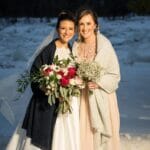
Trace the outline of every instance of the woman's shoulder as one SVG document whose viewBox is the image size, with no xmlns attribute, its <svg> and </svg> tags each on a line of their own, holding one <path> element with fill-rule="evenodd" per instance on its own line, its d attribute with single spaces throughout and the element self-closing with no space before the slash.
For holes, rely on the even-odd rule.
<svg viewBox="0 0 150 150">
<path fill-rule="evenodd" d="M 53 40 L 44 47 L 43 48 L 42 53 L 46 53 L 56 49 L 56 44 L 55 43 L 56 39 Z"/>
<path fill-rule="evenodd" d="M 110 40 L 108 39 L 110 38 L 108 38 L 104 35 L 101 33 L 99 33 L 98 38 L 98 52 L 101 52 L 106 54 L 107 55 L 112 55 L 113 54 L 114 56 L 115 50 Z"/>
<path fill-rule="evenodd" d="M 46 47 L 52 48 L 56 48 L 56 43 L 55 43 L 57 39 L 55 39 L 51 41 Z"/>
<path fill-rule="evenodd" d="M 108 37 L 101 33 L 98 33 L 98 42 L 100 42 L 100 44 L 107 46 L 108 45 L 112 45 L 111 40 L 110 42 L 109 38 L 106 38 Z"/>
<path fill-rule="evenodd" d="M 73 53 L 78 49 L 79 43 L 76 39 L 73 43 L 72 47 L 72 51 Z"/>
<path fill-rule="evenodd" d="M 106 37 L 106 36 L 101 33 L 99 33 L 98 36 L 98 45 L 103 48 L 106 49 L 110 50 L 114 48 L 113 47 L 112 43 L 109 38 Z"/>
<path fill-rule="evenodd" d="M 76 40 L 75 40 L 72 45 L 72 53 L 75 57 L 77 55 L 77 51 L 79 44 L 80 43 Z"/>
<path fill-rule="evenodd" d="M 75 47 L 79 45 L 79 41 L 77 40 L 76 39 L 73 43 L 73 46 L 71 47 Z"/>
</svg>

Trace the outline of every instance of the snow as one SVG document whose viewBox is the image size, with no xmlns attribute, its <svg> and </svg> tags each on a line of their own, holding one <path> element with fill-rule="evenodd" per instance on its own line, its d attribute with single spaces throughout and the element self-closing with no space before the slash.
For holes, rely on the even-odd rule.
<svg viewBox="0 0 150 150">
<path fill-rule="evenodd" d="M 118 102 L 120 111 L 121 119 L 121 129 L 122 145 L 126 145 L 125 150 L 147 150 L 150 148 L 150 144 L 148 142 L 150 139 L 150 93 L 149 95 L 150 87 L 150 27 L 150 17 L 138 17 L 125 18 L 125 20 L 119 20 L 111 21 L 103 18 L 99 18 L 100 31 L 110 39 L 115 49 L 119 59 L 121 70 L 122 80 L 121 78 L 120 86 L 117 92 L 118 94 Z M 2 105 L 1 101 L 4 100 L 11 106 L 11 109 L 14 113 L 15 120 L 13 125 L 9 123 L 7 119 L 0 112 L 0 144 L 2 149 L 4 149 L 7 143 L 18 123 L 21 118 L 23 118 L 23 115 L 28 102 L 21 100 L 17 100 L 18 94 L 16 91 L 17 86 L 16 84 L 16 80 L 19 74 L 23 71 L 26 66 L 26 64 L 29 59 L 45 37 L 51 32 L 55 25 L 56 19 L 51 19 L 50 23 L 47 23 L 43 18 L 43 23 L 38 19 L 30 18 L 29 22 L 24 18 L 20 18 L 17 23 L 11 24 L 4 19 L 0 19 L 0 108 Z"/>
</svg>

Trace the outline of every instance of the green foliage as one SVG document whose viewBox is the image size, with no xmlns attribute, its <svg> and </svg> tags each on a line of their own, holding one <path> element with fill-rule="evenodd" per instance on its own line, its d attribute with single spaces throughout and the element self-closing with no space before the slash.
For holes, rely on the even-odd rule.
<svg viewBox="0 0 150 150">
<path fill-rule="evenodd" d="M 71 54 L 70 53 L 70 57 L 66 59 L 59 60 L 58 55 L 54 58 L 53 63 L 58 66 L 63 68 L 64 66 L 64 68 L 68 66 L 68 64 L 72 62 L 73 63 L 75 63 L 75 57 Z"/>
<path fill-rule="evenodd" d="M 149 15 L 150 13 L 150 0 L 133 0 L 135 1 L 131 0 L 127 3 L 129 4 L 127 5 L 129 10 L 139 15 Z"/>
<path fill-rule="evenodd" d="M 28 72 L 26 71 L 22 74 L 21 74 L 19 79 L 16 80 L 18 81 L 16 81 L 18 86 L 17 91 L 21 93 L 25 93 L 24 92 L 30 82 L 30 76 Z"/>
<path fill-rule="evenodd" d="M 34 83 L 38 82 L 37 83 L 43 82 L 41 80 L 43 79 L 40 79 L 40 72 L 38 71 L 30 75 L 31 74 L 27 71 L 26 71 L 20 75 L 19 79 L 17 79 L 16 83 L 17 81 L 17 92 L 24 93 L 29 83 L 30 84 L 32 82 L 36 82 Z"/>
</svg>

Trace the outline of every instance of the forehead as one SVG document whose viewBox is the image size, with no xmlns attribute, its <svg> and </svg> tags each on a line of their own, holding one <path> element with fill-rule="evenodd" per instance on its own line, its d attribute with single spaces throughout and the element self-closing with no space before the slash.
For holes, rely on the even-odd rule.
<svg viewBox="0 0 150 150">
<path fill-rule="evenodd" d="M 61 21 L 60 22 L 60 26 L 74 26 L 75 24 L 73 21 L 69 20 L 63 20 Z"/>
<path fill-rule="evenodd" d="M 81 23 L 86 22 L 94 22 L 94 20 L 91 14 L 86 14 L 88 15 L 84 15 L 79 21 L 79 23 L 83 22 Z"/>
</svg>

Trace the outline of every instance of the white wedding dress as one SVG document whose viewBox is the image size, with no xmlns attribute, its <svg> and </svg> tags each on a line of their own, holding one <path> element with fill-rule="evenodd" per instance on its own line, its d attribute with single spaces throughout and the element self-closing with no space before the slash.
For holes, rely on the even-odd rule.
<svg viewBox="0 0 150 150">
<path fill-rule="evenodd" d="M 56 124 L 55 125 L 53 138 L 52 145 L 52 150 L 79 150 L 80 146 L 79 145 L 79 136 L 79 106 L 77 97 L 72 97 L 72 101 L 71 106 L 72 104 L 72 110 L 73 108 L 71 115 L 70 113 L 64 114 L 59 114 L 56 120 Z"/>
<path fill-rule="evenodd" d="M 52 150 L 79 150 L 80 146 L 79 145 L 79 136 L 80 138 L 79 131 L 79 98 L 75 97 L 72 97 L 71 105 L 72 109 L 72 113 L 62 114 L 58 114 L 56 121 L 55 127 L 54 130 L 52 145 Z M 55 57 L 57 54 L 59 57 L 59 59 L 64 59 L 68 58 L 70 51 L 69 49 L 63 48 L 57 48 L 55 53 Z"/>
<path fill-rule="evenodd" d="M 58 114 L 55 125 L 53 135 L 52 146 L 51 150 L 79 150 L 80 148 L 79 121 L 79 103 L 80 105 L 79 98 L 77 97 L 72 97 L 71 105 L 72 109 L 72 113 L 62 114 Z M 17 128 L 9 142 L 6 148 L 6 150 L 42 150 L 32 144 L 31 143 L 31 139 L 27 137 L 26 138 L 26 133 L 24 129 L 21 128 L 22 122 L 22 120 L 17 127 Z M 55 57 L 57 54 L 59 59 L 64 59 L 68 58 L 70 51 L 69 49 L 63 48 L 57 48 L 55 53 Z"/>
</svg>

